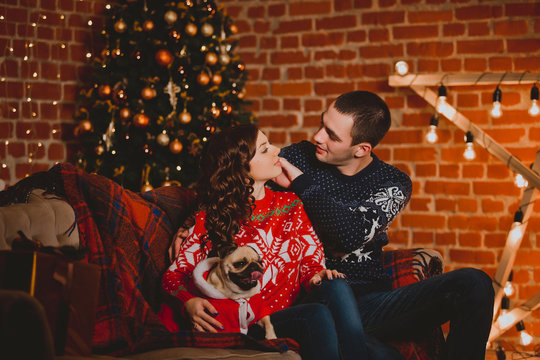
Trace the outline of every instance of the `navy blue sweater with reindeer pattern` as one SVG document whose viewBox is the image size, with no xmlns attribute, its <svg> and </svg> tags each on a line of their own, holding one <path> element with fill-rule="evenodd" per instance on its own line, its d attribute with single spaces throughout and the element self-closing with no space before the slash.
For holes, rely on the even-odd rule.
<svg viewBox="0 0 540 360">
<path fill-rule="evenodd" d="M 412 184 L 408 175 L 396 168 L 382 161 L 372 152 L 373 159 L 368 166 L 353 176 L 348 176 L 339 172 L 335 166 L 322 163 L 315 156 L 315 146 L 306 140 L 282 149 L 280 155 L 300 169 L 304 174 L 296 178 L 291 185 L 291 189 L 299 196 L 312 223 L 325 248 L 327 268 L 343 272 L 357 294 L 389 289 L 390 282 L 382 264 L 382 247 L 388 244 L 387 227 L 409 201 L 412 190 Z"/>
</svg>

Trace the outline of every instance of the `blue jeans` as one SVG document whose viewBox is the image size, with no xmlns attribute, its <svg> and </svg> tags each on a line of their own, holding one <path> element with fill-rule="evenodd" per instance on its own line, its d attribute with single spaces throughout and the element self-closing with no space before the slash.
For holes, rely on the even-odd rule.
<svg viewBox="0 0 540 360">
<path fill-rule="evenodd" d="M 446 343 L 443 359 L 454 360 L 483 360 L 485 356 L 485 349 L 491 326 L 493 313 L 494 293 L 491 278 L 479 269 L 466 268 L 453 271 L 390 291 L 357 296 L 358 307 L 366 334 L 372 335 L 383 341 L 400 340 L 412 340 L 425 335 L 445 322 L 450 321 L 450 328 Z"/>
<path fill-rule="evenodd" d="M 332 360 L 345 359 L 363 360 L 368 359 L 366 343 L 363 329 L 355 299 L 351 289 L 343 279 L 324 280 L 321 285 L 313 287 L 301 303 L 277 312 L 271 315 L 271 320 L 277 336 L 292 338 L 300 344 L 300 354 L 303 360 L 318 359 Z M 256 326 L 251 326 L 248 334 L 257 337 L 256 332 L 263 330 Z"/>
</svg>

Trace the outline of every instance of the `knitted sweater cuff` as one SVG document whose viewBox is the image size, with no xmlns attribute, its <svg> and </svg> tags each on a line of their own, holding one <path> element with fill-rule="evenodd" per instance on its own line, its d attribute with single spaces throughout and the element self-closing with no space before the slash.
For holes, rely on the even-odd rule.
<svg viewBox="0 0 540 360">
<path fill-rule="evenodd" d="M 290 184 L 290 189 L 299 196 L 309 187 L 314 184 L 313 180 L 310 176 L 306 174 L 302 174 L 292 181 L 291 186 Z"/>
</svg>

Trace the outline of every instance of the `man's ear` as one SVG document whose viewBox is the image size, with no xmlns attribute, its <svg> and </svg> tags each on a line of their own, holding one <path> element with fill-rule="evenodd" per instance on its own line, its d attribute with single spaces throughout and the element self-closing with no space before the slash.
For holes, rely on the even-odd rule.
<svg viewBox="0 0 540 360">
<path fill-rule="evenodd" d="M 370 154 L 372 150 L 372 147 L 370 143 L 366 142 L 363 142 L 355 145 L 354 156 L 358 158 L 365 156 Z"/>
</svg>

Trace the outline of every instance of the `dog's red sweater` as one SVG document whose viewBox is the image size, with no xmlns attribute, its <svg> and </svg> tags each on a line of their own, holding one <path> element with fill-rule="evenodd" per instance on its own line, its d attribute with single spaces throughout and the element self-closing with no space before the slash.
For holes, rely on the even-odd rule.
<svg viewBox="0 0 540 360">
<path fill-rule="evenodd" d="M 262 279 L 261 295 L 264 305 L 262 314 L 256 314 L 255 320 L 290 306 L 296 300 L 302 285 L 308 290 L 310 278 L 325 268 L 323 248 L 303 208 L 303 204 L 295 194 L 290 192 L 276 192 L 266 189 L 265 197 L 255 202 L 255 207 L 251 219 L 250 226 L 243 225 L 234 239 L 239 246 L 250 245 L 257 251 L 263 260 L 265 270 Z M 180 300 L 179 309 L 188 300 L 198 295 L 190 284 L 194 267 L 206 257 L 200 248 L 200 238 L 206 233 L 205 224 L 205 212 L 201 212 L 196 215 L 196 221 L 182 245 L 176 260 L 163 276 L 162 285 L 167 293 Z M 162 313 L 161 316 L 165 323 L 171 324 L 170 313 Z M 225 331 L 236 331 L 228 329 L 224 323 Z"/>
</svg>

